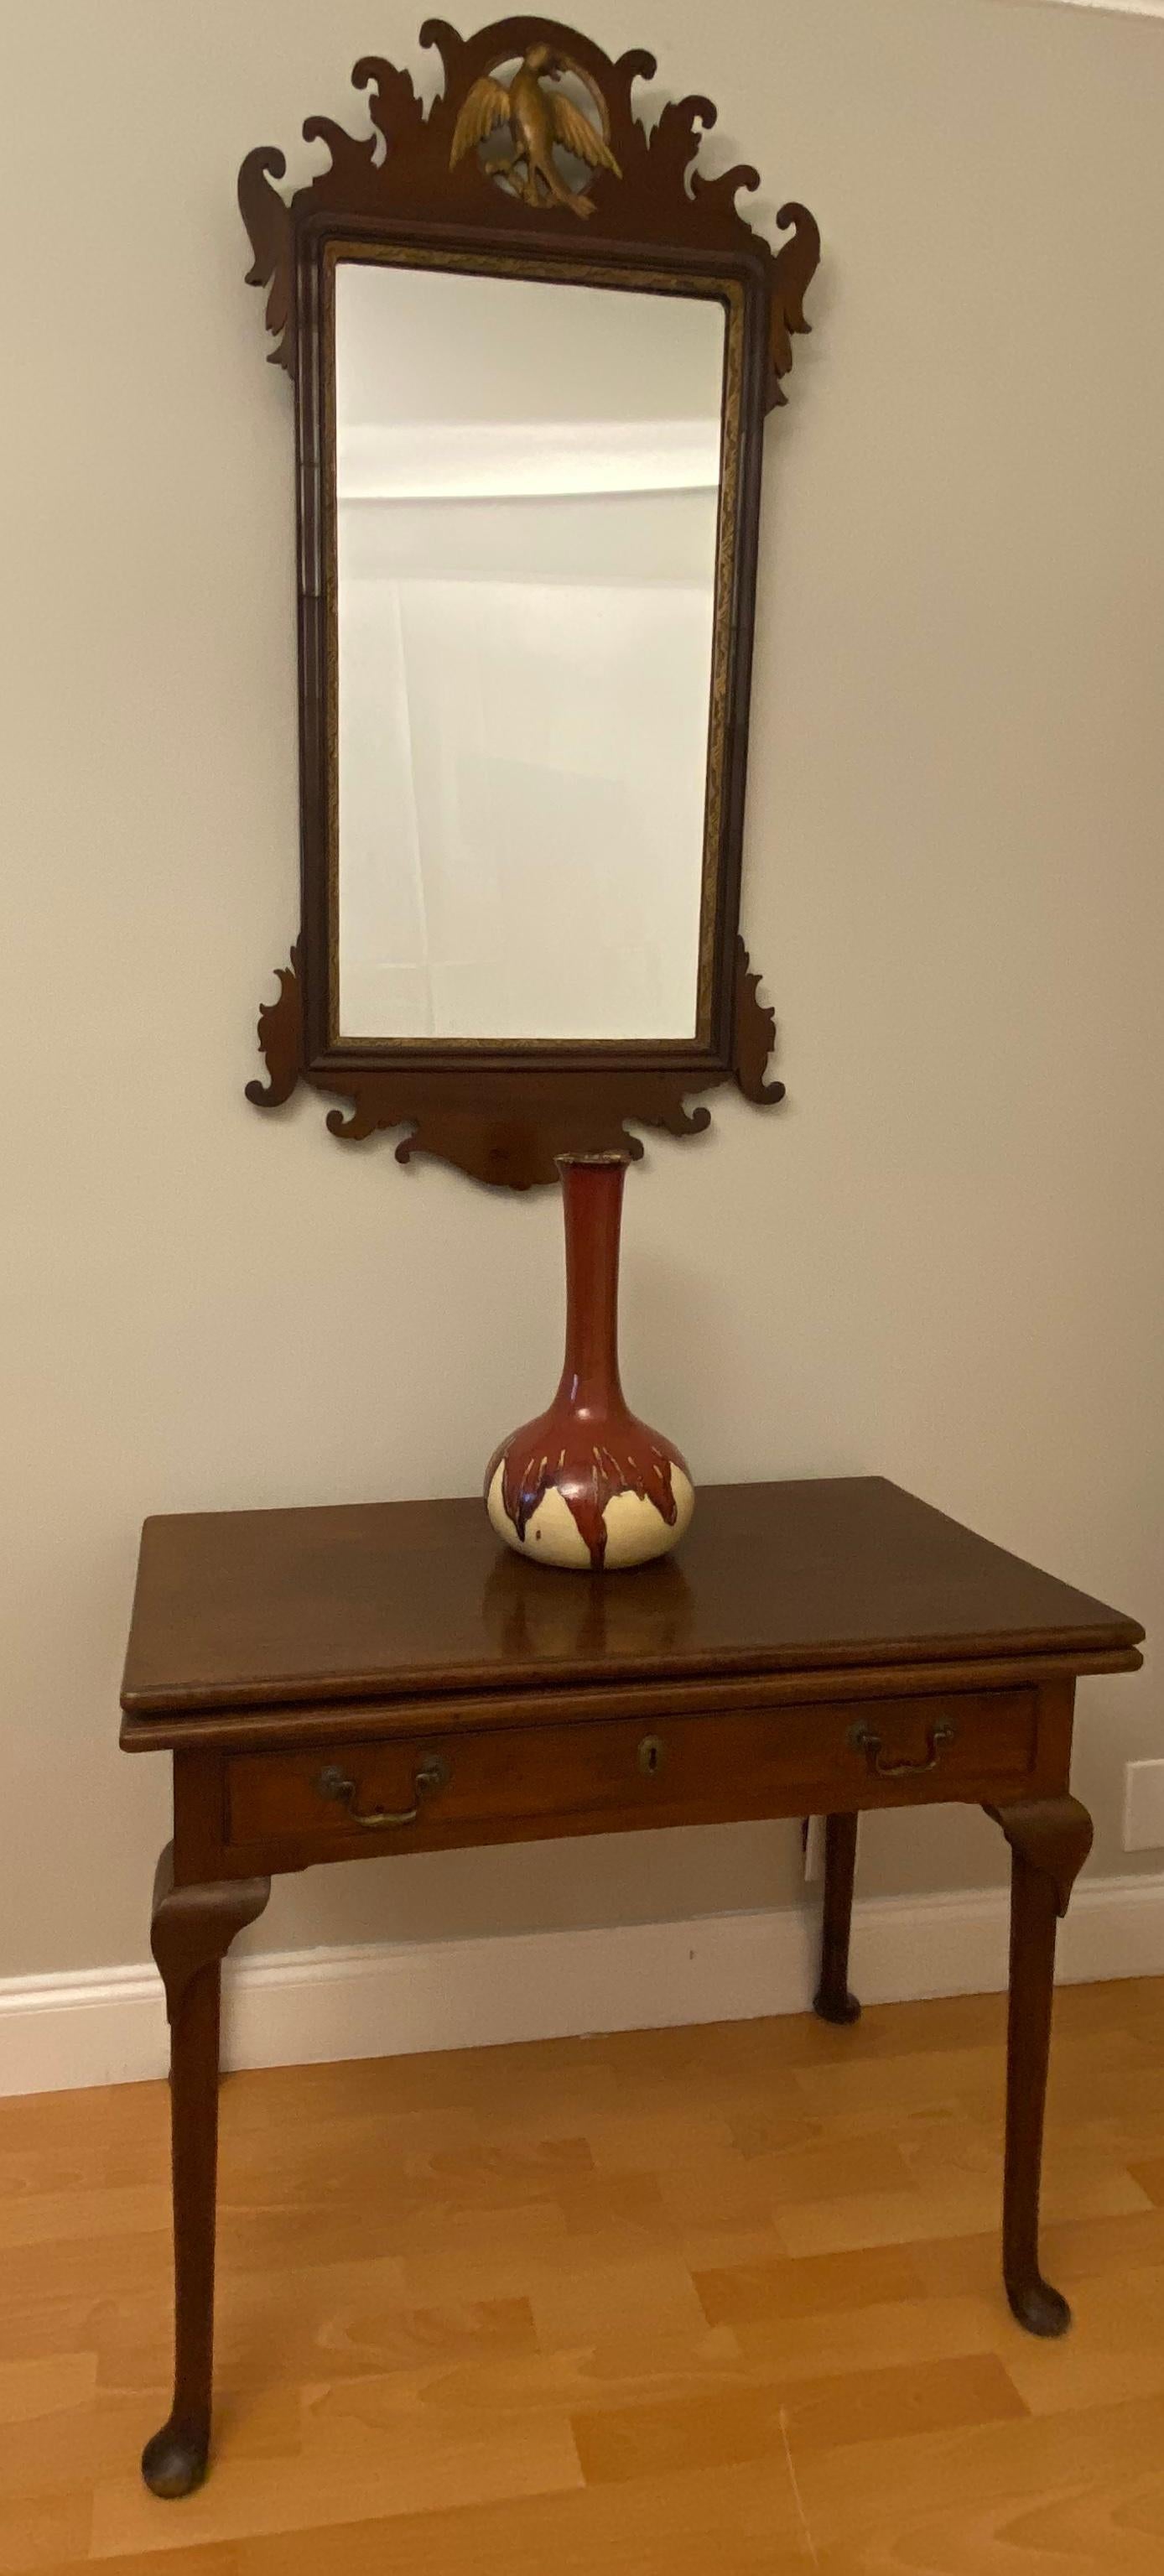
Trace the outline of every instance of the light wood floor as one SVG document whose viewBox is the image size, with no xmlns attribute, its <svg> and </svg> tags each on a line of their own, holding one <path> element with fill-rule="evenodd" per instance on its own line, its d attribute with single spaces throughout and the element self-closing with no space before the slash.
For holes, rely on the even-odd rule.
<svg viewBox="0 0 1164 2576">
<path fill-rule="evenodd" d="M 218 2435 L 209 2484 L 185 2503 L 154 2501 L 138 2482 L 137 2452 L 168 2406 L 167 2094 L 160 2084 L 0 2103 L 0 2571 L 101 2566 L 139 2576 L 731 2576 L 910 2570 L 910 2576 L 1164 2576 L 1164 1981 L 1066 1990 L 1059 1999 L 1045 2198 L 1047 2270 L 1074 2300 L 1077 2326 L 1065 2343 L 1038 2344 L 1011 2323 L 997 2279 L 1003 2005 L 995 1997 L 875 2010 L 850 2032 L 799 2019 L 238 2076 L 223 2088 Z"/>
</svg>

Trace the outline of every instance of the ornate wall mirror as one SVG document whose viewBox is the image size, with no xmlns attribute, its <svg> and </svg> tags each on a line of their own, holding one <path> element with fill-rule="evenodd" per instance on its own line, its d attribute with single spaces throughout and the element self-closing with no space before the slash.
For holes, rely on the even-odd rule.
<svg viewBox="0 0 1164 2576">
<path fill-rule="evenodd" d="M 766 1072 L 774 1026 L 739 938 L 739 895 L 758 513 L 765 412 L 779 402 L 820 240 L 804 207 L 784 205 L 776 254 L 736 208 L 750 168 L 706 181 L 692 165 L 715 110 L 700 97 L 665 106 L 650 132 L 631 109 L 632 87 L 656 68 L 642 51 L 613 62 L 583 36 L 544 19 L 513 18 L 464 40 L 439 21 L 420 30 L 444 62 L 444 91 L 425 109 L 407 72 L 364 58 L 352 78 L 370 97 L 371 134 L 359 140 L 318 116 L 303 131 L 328 145 L 331 166 L 285 200 L 283 153 L 260 147 L 245 159 L 238 188 L 275 351 L 295 383 L 299 478 L 301 934 L 258 1027 L 268 1080 L 247 1086 L 258 1106 L 284 1102 L 301 1079 L 337 1097 L 327 1127 L 349 1140 L 401 1125 L 398 1158 L 427 1151 L 487 1182 L 518 1187 L 555 1180 L 555 1154 L 642 1148 L 623 1120 L 695 1134 L 710 1122 L 692 1097 L 731 1078 L 757 1103 L 783 1096 Z"/>
</svg>

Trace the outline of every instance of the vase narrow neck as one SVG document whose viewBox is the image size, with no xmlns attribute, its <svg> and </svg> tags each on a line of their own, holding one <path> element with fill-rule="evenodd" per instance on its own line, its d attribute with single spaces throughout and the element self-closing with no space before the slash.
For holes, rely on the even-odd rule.
<svg viewBox="0 0 1164 2576">
<path fill-rule="evenodd" d="M 566 1251 L 566 1340 L 560 1393 L 576 1406 L 603 1408 L 622 1401 L 618 1362 L 618 1289 L 620 1233 L 625 1164 L 621 1158 L 570 1161 L 563 1157 L 562 1174 Z"/>
</svg>

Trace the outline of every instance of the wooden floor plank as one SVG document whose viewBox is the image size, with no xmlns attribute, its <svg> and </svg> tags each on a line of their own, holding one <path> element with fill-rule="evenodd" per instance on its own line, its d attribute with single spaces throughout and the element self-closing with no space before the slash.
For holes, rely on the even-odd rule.
<svg viewBox="0 0 1164 2576">
<path fill-rule="evenodd" d="M 141 2488 L 136 2453 L 165 2410 L 171 2345 L 163 2086 L 0 2103 L 0 2576 L 74 2576 L 87 2564 L 115 2576 L 374 2576 L 755 2576 L 1162 2576 L 1164 2554 L 1164 1980 L 1066 1991 L 1059 1997 L 1047 2149 L 1045 2263 L 1076 2305 L 1075 2333 L 1058 2344 L 1024 2337 L 1008 2313 L 998 2278 L 1003 2016 L 996 1996 L 879 2010 L 843 2031 L 804 2018 L 242 2075 L 223 2087 L 218 2416 L 213 2474 L 199 2496 L 164 2505 Z"/>
</svg>

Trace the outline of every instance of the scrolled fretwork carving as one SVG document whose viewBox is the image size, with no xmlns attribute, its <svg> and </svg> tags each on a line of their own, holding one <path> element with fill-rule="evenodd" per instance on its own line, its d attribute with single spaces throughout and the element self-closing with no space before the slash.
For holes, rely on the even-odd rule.
<svg viewBox="0 0 1164 2576">
<path fill-rule="evenodd" d="M 349 1068 L 313 1068 L 308 1080 L 343 1103 L 327 1110 L 327 1131 L 344 1142 L 359 1143 L 382 1131 L 405 1128 L 394 1155 L 403 1166 L 419 1155 L 446 1161 L 488 1185 L 520 1189 L 558 1183 L 557 1156 L 572 1153 L 626 1152 L 638 1160 L 645 1149 L 625 1121 L 686 1137 L 705 1133 L 712 1124 L 709 1107 L 689 1095 L 734 1080 L 747 1099 L 768 1105 L 784 1098 L 784 1084 L 764 1079 L 775 1036 L 775 1013 L 756 998 L 761 976 L 752 971 L 742 939 L 737 946 L 732 1063 L 712 1073 L 636 1059 L 587 1068 L 584 1074 L 544 1058 L 521 1070 L 484 1059 L 476 1070 L 436 1064 L 419 1079 L 414 1056 L 397 1068 L 380 1062 Z M 276 1107 L 288 1100 L 301 1074 L 302 1004 L 298 949 L 293 949 L 290 966 L 278 970 L 279 998 L 260 1013 L 259 1035 L 269 1081 L 249 1083 L 246 1096 L 258 1107 Z"/>
<path fill-rule="evenodd" d="M 776 221 L 792 237 L 775 253 L 735 204 L 738 193 L 759 186 L 758 172 L 744 164 L 710 178 L 696 168 L 702 138 L 717 121 L 712 101 L 697 95 L 666 104 L 649 132 L 631 103 L 636 82 L 655 78 L 655 57 L 639 48 L 613 60 L 585 36 L 557 22 L 528 17 L 502 20 L 465 39 L 444 20 L 426 20 L 419 41 L 440 54 L 445 87 L 426 107 L 408 71 L 369 55 L 355 63 L 352 85 L 367 93 L 372 135 L 357 138 L 329 117 L 307 118 L 303 136 L 326 146 L 331 162 L 287 199 L 277 184 L 286 174 L 285 155 L 272 145 L 248 153 L 239 174 L 239 204 L 254 252 L 247 283 L 267 289 L 266 324 L 276 344 L 271 359 L 295 375 L 297 365 L 294 270 L 296 229 L 315 216 L 483 222 L 494 232 L 576 237 L 584 216 L 590 241 L 652 243 L 699 251 L 747 252 L 768 267 L 771 295 L 770 406 L 785 400 L 780 383 L 792 364 L 792 335 L 807 331 L 803 296 L 820 258 L 820 235 L 811 214 L 794 200 L 782 206 Z M 560 72 L 572 77 L 593 105 L 593 116 L 555 88 Z M 563 151 L 587 166 L 586 187 L 572 187 L 562 173 Z M 505 126 L 511 135 L 508 152 L 489 149 Z M 497 77 L 511 63 L 516 71 L 508 84 Z"/>
<path fill-rule="evenodd" d="M 303 1019 L 299 944 L 293 945 L 288 966 L 277 970 L 278 998 L 259 1009 L 258 1042 L 267 1066 L 268 1082 L 253 1080 L 246 1086 L 246 1098 L 254 1105 L 262 1107 L 280 1106 L 290 1098 L 300 1078 L 303 1052 Z"/>
<path fill-rule="evenodd" d="M 759 1002 L 758 991 L 762 978 L 759 972 L 751 970 L 748 952 L 742 938 L 737 938 L 736 951 L 734 1050 L 734 1075 L 743 1096 L 757 1105 L 775 1104 L 786 1096 L 783 1082 L 766 1078 L 768 1064 L 775 1045 L 776 1025 L 774 1009 Z"/>
</svg>

